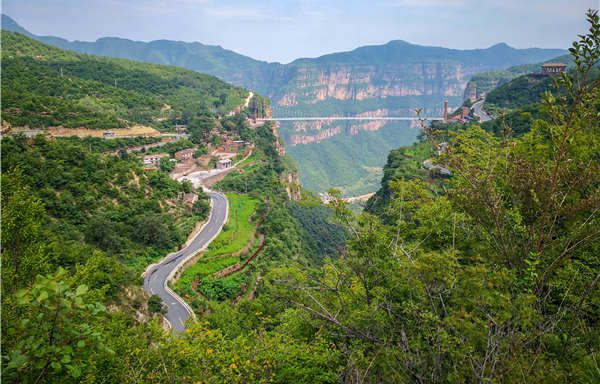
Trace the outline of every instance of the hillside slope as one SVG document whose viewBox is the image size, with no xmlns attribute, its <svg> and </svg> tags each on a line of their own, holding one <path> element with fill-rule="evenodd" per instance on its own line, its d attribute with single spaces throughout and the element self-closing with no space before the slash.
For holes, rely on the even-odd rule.
<svg viewBox="0 0 600 384">
<path fill-rule="evenodd" d="M 372 114 L 380 116 L 412 116 L 414 108 L 423 108 L 426 116 L 441 116 L 444 99 L 454 108 L 462 104 L 465 86 L 472 76 L 480 72 L 504 69 L 513 66 L 540 62 L 567 53 L 559 49 L 516 49 L 502 43 L 485 49 L 462 50 L 421 46 L 398 40 L 381 45 L 360 47 L 352 51 L 335 53 L 315 58 L 304 58 L 285 65 L 259 61 L 219 47 L 171 41 L 138 42 L 115 38 L 105 38 L 92 42 L 70 42 L 64 39 L 45 36 L 32 36 L 42 41 L 81 52 L 120 57 L 136 60 L 180 66 L 214 75 L 234 84 L 244 86 L 271 97 L 274 116 L 295 116 L 299 114 L 313 116 Z M 372 167 L 382 167 L 385 162 L 385 154 L 391 147 L 381 150 L 375 149 L 380 140 L 393 142 L 393 146 L 411 144 L 395 140 L 399 130 L 409 129 L 407 124 L 393 129 L 387 124 L 376 122 L 358 122 L 350 127 L 343 124 L 326 124 L 322 122 L 306 122 L 301 124 L 282 124 L 280 131 L 288 146 L 310 144 L 315 148 L 289 150 L 301 169 L 301 181 L 317 191 L 324 191 L 333 186 L 342 187 L 347 193 L 373 191 L 378 187 L 375 180 L 363 182 L 365 172 L 345 172 L 346 165 L 337 161 L 345 157 L 351 157 L 356 170 Z M 328 157 L 328 149 L 320 147 L 320 142 L 340 135 L 349 156 Z M 333 178 L 318 177 L 318 172 L 307 172 L 307 170 L 327 169 L 329 174 L 344 174 L 348 176 L 340 186 Z M 360 131 L 371 132 L 380 130 L 388 126 L 387 134 L 357 136 Z M 11 20 L 3 24 L 3 28 L 23 29 Z M 406 133 L 400 133 L 401 137 L 411 136 Z M 362 148 L 370 148 L 366 154 Z"/>
<path fill-rule="evenodd" d="M 70 127 L 103 128 L 123 127 L 138 124 L 150 125 L 159 128 L 172 125 L 184 115 L 193 115 L 202 112 L 226 112 L 241 104 L 248 91 L 227 84 L 217 78 L 181 68 L 133 62 L 128 60 L 107 58 L 76 53 L 49 46 L 17 33 L 2 31 L 2 64 L 3 70 L 2 93 L 3 98 L 2 109 L 3 119 L 15 126 L 44 127 L 62 125 Z"/>
<path fill-rule="evenodd" d="M 562 55 L 540 63 L 519 65 L 508 68 L 504 70 L 484 72 L 473 75 L 465 87 L 464 98 L 474 100 L 484 96 L 495 88 L 504 84 L 522 75 L 533 73 L 539 73 L 541 65 L 546 62 L 558 62 L 567 64 L 571 68 L 573 64 L 569 55 Z"/>
<path fill-rule="evenodd" d="M 32 34 L 7 15 L 2 14 L 1 19 L 2 29 L 20 33 L 41 42 L 61 48 L 89 54 L 119 58 L 164 65 L 172 65 L 216 76 L 232 84 L 242 86 L 262 92 L 264 89 L 260 86 L 266 83 L 270 73 L 281 64 L 263 62 L 234 52 L 218 46 L 208 45 L 197 42 L 188 43 L 179 41 L 161 40 L 144 42 L 115 37 L 104 37 L 93 42 L 79 41 L 73 41 L 53 36 L 40 36 Z"/>
</svg>

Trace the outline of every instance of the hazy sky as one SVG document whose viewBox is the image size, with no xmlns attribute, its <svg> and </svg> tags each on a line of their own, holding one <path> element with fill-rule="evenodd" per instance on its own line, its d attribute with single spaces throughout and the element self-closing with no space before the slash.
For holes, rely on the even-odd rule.
<svg viewBox="0 0 600 384">
<path fill-rule="evenodd" d="M 362 45 L 384 43 L 390 40 L 401 39 L 414 43 L 459 48 L 483 48 L 502 41 L 519 48 L 529 47 L 566 48 L 578 33 L 586 30 L 584 11 L 588 8 L 600 9 L 600 0 L 319 0 L 220 0 L 2 0 L 2 12 L 12 17 L 20 24 L 34 34 L 53 35 L 70 39 L 93 40 L 105 36 L 115 36 L 146 41 L 161 39 L 192 41 L 218 45 L 262 60 L 287 62 L 299 57 L 312 57 L 336 51 L 350 50 Z"/>
</svg>

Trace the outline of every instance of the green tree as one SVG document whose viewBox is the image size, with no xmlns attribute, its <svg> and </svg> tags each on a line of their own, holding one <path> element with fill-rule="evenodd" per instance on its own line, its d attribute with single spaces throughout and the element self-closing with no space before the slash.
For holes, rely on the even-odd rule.
<svg viewBox="0 0 600 384">
<path fill-rule="evenodd" d="M 41 201 L 33 196 L 28 186 L 23 184 L 20 170 L 16 170 L 2 175 L 2 264 L 3 288 L 12 291 L 17 290 L 22 284 L 33 280 L 37 273 L 43 272 L 47 269 L 41 239 L 43 222 L 45 215 L 44 207 Z"/>
<path fill-rule="evenodd" d="M 148 300 L 148 309 L 151 313 L 155 313 L 164 314 L 166 313 L 166 309 L 164 304 L 163 303 L 161 298 L 157 295 L 152 295 Z"/>
<path fill-rule="evenodd" d="M 160 159 L 159 167 L 162 172 L 168 173 L 172 171 L 175 167 L 175 163 L 171 158 L 165 157 Z"/>
<path fill-rule="evenodd" d="M 591 30 L 571 48 L 577 71 L 556 79 L 557 92 L 544 95 L 543 119 L 533 122 L 530 131 L 521 138 L 496 137 L 476 126 L 457 133 L 450 138 L 450 149 L 439 159 L 453 171 L 453 178 L 443 182 L 440 192 L 418 179 L 390 181 L 391 200 L 381 210 L 385 217 L 364 214 L 355 220 L 337 195 L 331 204 L 340 219 L 353 233 L 343 258 L 326 264 L 318 273 L 305 268 L 283 268 L 267 276 L 266 284 L 272 295 L 310 314 L 308 324 L 319 324 L 329 340 L 347 353 L 343 382 L 400 382 L 521 382 L 525 374 L 527 382 L 594 382 L 598 380 L 598 322 L 600 247 L 600 118 L 600 83 L 585 81 L 600 57 L 600 22 L 597 12 L 587 12 Z"/>
<path fill-rule="evenodd" d="M 75 382 L 85 373 L 91 357 L 97 352 L 106 350 L 102 336 L 96 329 L 96 324 L 103 321 L 104 306 L 95 300 L 85 285 L 74 286 L 68 281 L 65 270 L 60 269 L 55 275 L 38 276 L 32 287 L 18 291 L 14 297 L 10 299 L 13 310 L 2 315 L 9 317 L 9 321 L 4 320 L 3 334 L 9 335 L 4 339 L 7 360 L 3 360 L 3 375 L 5 379 L 34 383 L 43 382 Z"/>
<path fill-rule="evenodd" d="M 140 243 L 147 245 L 155 246 L 161 248 L 167 248 L 173 245 L 173 240 L 171 236 L 170 226 L 172 223 L 168 221 L 166 223 L 164 215 L 143 215 L 138 217 L 134 228 L 135 231 L 134 236 Z"/>
</svg>

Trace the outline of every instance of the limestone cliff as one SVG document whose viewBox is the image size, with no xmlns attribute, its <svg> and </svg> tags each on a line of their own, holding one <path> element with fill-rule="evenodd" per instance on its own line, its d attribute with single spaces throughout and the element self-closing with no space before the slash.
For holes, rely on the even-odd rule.
<svg viewBox="0 0 600 384">
<path fill-rule="evenodd" d="M 393 41 L 385 45 L 362 47 L 350 52 L 337 53 L 312 59 L 300 59 L 278 69 L 269 88 L 264 90 L 272 99 L 275 116 L 327 116 L 331 115 L 412 116 L 414 108 L 424 108 L 424 115 L 441 117 L 443 101 L 448 99 L 451 105 L 461 105 L 468 82 L 475 74 L 485 71 L 501 70 L 512 65 L 533 63 L 537 59 L 547 59 L 563 52 L 559 50 L 542 50 L 536 49 L 518 50 L 503 44 L 480 50 L 460 50 L 419 46 L 400 41 Z M 340 125 L 311 122 L 293 125 L 293 132 L 284 132 L 289 126 L 281 130 L 288 144 L 295 145 L 322 141 L 341 133 L 355 134 L 360 130 L 375 131 L 385 126 L 380 122 L 359 122 L 349 129 L 341 129 Z M 479 94 L 475 88 L 474 96 Z"/>
</svg>

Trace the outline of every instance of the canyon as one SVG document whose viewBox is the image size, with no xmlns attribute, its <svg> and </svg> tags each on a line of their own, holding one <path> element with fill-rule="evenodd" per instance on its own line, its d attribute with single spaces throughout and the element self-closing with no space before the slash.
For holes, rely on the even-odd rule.
<svg viewBox="0 0 600 384">
<path fill-rule="evenodd" d="M 48 44 L 79 52 L 183 67 L 216 76 L 232 84 L 245 87 L 270 98 L 274 116 L 353 116 L 364 114 L 383 116 L 414 116 L 414 109 L 422 107 L 424 116 L 441 116 L 444 100 L 452 107 L 458 107 L 466 97 L 478 97 L 490 86 L 484 85 L 478 88 L 470 80 L 480 72 L 503 71 L 510 67 L 529 65 L 551 59 L 566 53 L 563 49 L 517 49 L 502 43 L 483 49 L 461 50 L 412 44 L 401 40 L 394 40 L 382 45 L 363 46 L 351 51 L 334 53 L 314 58 L 302 58 L 287 64 L 265 62 L 245 56 L 219 46 L 163 40 L 142 42 L 112 37 L 101 38 L 93 42 L 72 41 L 52 36 L 35 36 L 7 16 L 2 14 L 2 28 L 21 33 Z M 363 170 L 382 166 L 391 145 L 410 145 L 417 135 L 409 124 L 374 122 L 335 123 L 318 121 L 280 125 L 279 132 L 300 170 L 301 183 L 319 192 L 334 186 L 342 189 L 345 194 L 371 192 L 377 188 L 377 183 L 361 182 L 361 178 L 369 179 Z M 324 175 L 344 174 L 346 178 L 341 184 Z M 338 137 L 337 146 L 324 144 Z M 351 161 L 352 172 L 342 161 Z M 494 79 L 489 84 L 496 84 L 498 80 Z"/>
</svg>

